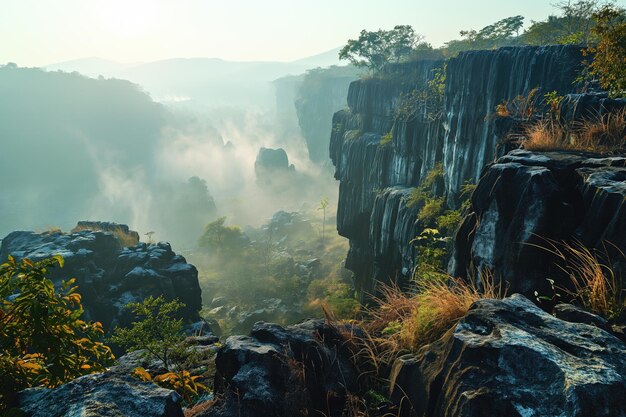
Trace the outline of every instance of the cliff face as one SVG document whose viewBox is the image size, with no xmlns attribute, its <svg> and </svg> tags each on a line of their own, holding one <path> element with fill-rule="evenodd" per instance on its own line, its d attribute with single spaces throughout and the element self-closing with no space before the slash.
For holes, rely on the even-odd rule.
<svg viewBox="0 0 626 417">
<path fill-rule="evenodd" d="M 411 276 L 417 249 L 410 242 L 423 228 L 415 218 L 420 207 L 406 207 L 406 197 L 413 187 L 420 185 L 425 175 L 438 161 L 443 164 L 445 185 L 434 190 L 437 195 L 446 197 L 449 207 L 456 207 L 459 188 L 467 181 L 476 182 L 485 164 L 504 152 L 498 145 L 498 131 L 493 113 L 498 104 L 529 92 L 540 85 L 536 95 L 540 100 L 546 92 L 556 91 L 560 94 L 574 92 L 574 82 L 580 68 L 581 55 L 579 47 L 569 46 L 503 48 L 493 51 L 470 51 L 448 61 L 442 112 L 431 114 L 421 108 L 409 118 L 396 117 L 398 108 L 404 107 L 407 91 L 424 89 L 443 62 L 427 61 L 397 66 L 394 74 L 380 79 L 362 79 L 351 83 L 348 94 L 348 109 L 334 114 L 329 152 L 336 169 L 335 177 L 340 183 L 337 222 L 338 234 L 350 238 L 350 247 L 345 266 L 355 272 L 357 290 L 372 290 L 374 281 L 405 280 Z M 382 144 L 380 139 L 389 133 L 394 137 L 390 143 Z"/>
<path fill-rule="evenodd" d="M 333 113 L 346 107 L 346 98 L 350 83 L 356 79 L 356 75 L 346 75 L 318 77 L 308 74 L 304 79 L 302 84 L 298 90 L 295 100 L 295 107 L 299 126 L 306 143 L 310 159 L 317 163 L 326 163 L 328 159 L 329 134 Z"/>
<path fill-rule="evenodd" d="M 450 60 L 446 72 L 447 76 L 445 90 L 446 133 L 444 140 L 443 160 L 446 178 L 446 188 L 449 204 L 454 205 L 456 196 L 464 181 L 469 180 L 476 182 L 485 164 L 492 161 L 497 154 L 501 155 L 503 148 L 497 149 L 497 137 L 493 114 L 497 105 L 506 100 L 511 100 L 520 95 L 527 95 L 531 90 L 539 87 L 537 94 L 540 100 L 546 92 L 556 91 L 560 95 L 574 92 L 576 79 L 581 69 L 580 63 L 582 59 L 580 47 L 564 45 L 541 47 L 507 47 L 492 51 L 475 51 L 462 53 L 456 58 Z"/>
<path fill-rule="evenodd" d="M 424 174 L 432 168 L 440 153 L 443 136 L 443 128 L 438 115 L 432 118 L 425 114 L 418 114 L 394 123 L 397 108 L 403 105 L 404 98 L 412 90 L 425 88 L 427 83 L 433 76 L 433 71 L 442 64 L 437 61 L 426 61 L 400 67 L 396 76 L 382 79 L 364 79 L 351 83 L 348 94 L 348 109 L 334 114 L 330 146 L 330 156 L 336 168 L 335 176 L 340 182 L 337 222 L 338 234 L 350 238 L 350 247 L 345 266 L 355 272 L 357 290 L 371 291 L 373 282 L 369 277 L 384 280 L 409 276 L 413 265 L 414 254 L 409 243 L 416 233 L 416 208 L 409 209 L 401 203 L 411 188 L 419 184 Z M 392 137 L 391 142 L 384 144 L 383 137 L 389 138 L 390 133 Z"/>
</svg>

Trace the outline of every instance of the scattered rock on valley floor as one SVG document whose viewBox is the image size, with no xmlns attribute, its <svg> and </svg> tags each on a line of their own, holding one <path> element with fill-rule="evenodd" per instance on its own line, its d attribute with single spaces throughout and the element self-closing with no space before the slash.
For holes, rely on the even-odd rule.
<svg viewBox="0 0 626 417">
<path fill-rule="evenodd" d="M 183 417 L 181 405 L 182 399 L 176 392 L 159 387 L 151 382 L 143 382 L 133 377 L 125 370 L 123 372 L 114 368 L 104 373 L 84 376 L 54 389 L 38 388 L 33 388 L 20 392 L 18 399 L 18 405 L 27 417 L 99 417 L 103 416 L 120 417 Z"/>
<path fill-rule="evenodd" d="M 12 232 L 3 239 L 0 248 L 0 259 L 5 260 L 10 254 L 17 259 L 28 258 L 35 261 L 55 255 L 62 255 L 66 263 L 63 268 L 50 269 L 51 279 L 57 284 L 63 279 L 76 278 L 79 292 L 82 296 L 86 319 L 100 321 L 107 332 L 115 325 L 128 325 L 132 319 L 130 312 L 123 307 L 130 302 L 140 301 L 149 296 L 164 295 L 168 298 L 177 298 L 186 306 L 182 311 L 182 316 L 187 323 L 197 322 L 200 318 L 198 312 L 201 308 L 201 291 L 198 280 L 198 272 L 194 266 L 186 262 L 185 258 L 174 253 L 168 243 L 162 242 L 155 244 L 140 243 L 131 247 L 122 247 L 119 240 L 110 232 L 83 230 L 73 233 L 52 232 L 48 233 L 39 233 L 22 231 Z"/>
<path fill-rule="evenodd" d="M 201 416 L 208 417 L 291 417 L 301 415 L 324 415 L 329 417 L 340 416 L 345 404 L 346 396 L 359 390 L 358 373 L 351 360 L 351 353 L 345 346 L 345 340 L 336 328 L 328 326 L 322 320 L 310 320 L 284 328 L 275 324 L 257 323 L 249 336 L 230 336 L 216 356 L 216 376 L 215 381 L 216 397 L 220 399 L 216 406 Z"/>
<path fill-rule="evenodd" d="M 450 335 L 440 341 L 426 347 L 415 357 L 403 357 L 396 362 L 391 377 L 391 395 L 397 402 L 404 398 L 404 416 L 413 415 L 435 417 L 531 416 L 554 417 L 626 417 L 626 345 L 615 337 L 595 326 L 564 321 L 547 314 L 521 295 L 516 294 L 503 300 L 481 300 L 476 302 Z M 415 414 L 411 414 L 409 404 L 413 406 Z"/>
</svg>

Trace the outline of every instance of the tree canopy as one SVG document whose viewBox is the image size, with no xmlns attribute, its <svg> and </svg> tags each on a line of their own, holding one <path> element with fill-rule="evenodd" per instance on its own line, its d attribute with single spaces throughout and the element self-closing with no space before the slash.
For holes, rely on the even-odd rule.
<svg viewBox="0 0 626 417">
<path fill-rule="evenodd" d="M 372 31 L 362 30 L 358 39 L 350 39 L 344 47 L 339 51 L 339 59 L 343 60 L 347 60 L 357 67 L 366 67 L 376 73 L 383 72 L 388 64 L 401 62 L 411 56 L 416 46 L 423 37 L 415 33 L 412 27 L 408 25 L 397 25 L 391 30 L 384 30 Z"/>
<path fill-rule="evenodd" d="M 626 10 L 608 5 L 594 13 L 593 17 L 596 22 L 593 32 L 599 39 L 596 45 L 589 47 L 586 52 L 593 55 L 593 59 L 589 66 L 589 71 L 592 76 L 598 79 L 602 88 L 608 91 L 612 96 L 623 95 L 626 91 Z"/>
</svg>

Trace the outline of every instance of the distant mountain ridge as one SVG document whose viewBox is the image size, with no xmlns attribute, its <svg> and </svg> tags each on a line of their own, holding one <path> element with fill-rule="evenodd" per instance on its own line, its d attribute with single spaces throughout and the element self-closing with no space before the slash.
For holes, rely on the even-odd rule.
<svg viewBox="0 0 626 417">
<path fill-rule="evenodd" d="M 340 64 L 338 57 L 339 47 L 319 54 L 290 62 L 268 61 L 229 61 L 217 58 L 198 57 L 194 58 L 175 58 L 143 63 L 122 63 L 95 57 L 74 60 L 53 64 L 43 68 L 50 71 L 78 72 L 86 76 L 124 79 L 140 85 L 156 100 L 164 103 L 182 105 L 199 108 L 239 105 L 248 106 L 258 106 L 267 108 L 273 105 L 274 93 L 271 82 L 287 75 L 301 74 L 310 69 Z"/>
</svg>

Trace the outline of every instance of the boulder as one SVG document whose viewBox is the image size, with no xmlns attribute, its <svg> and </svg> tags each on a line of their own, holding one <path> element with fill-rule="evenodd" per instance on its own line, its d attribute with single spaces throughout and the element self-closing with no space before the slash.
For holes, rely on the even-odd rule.
<svg viewBox="0 0 626 417">
<path fill-rule="evenodd" d="M 558 287 L 568 286 L 569 282 L 551 249 L 553 242 L 576 241 L 588 248 L 598 249 L 600 254 L 605 254 L 617 276 L 624 276 L 626 269 L 623 254 L 626 250 L 626 156 L 600 157 L 596 155 L 578 152 L 535 152 L 515 150 L 486 167 L 471 200 L 471 212 L 464 220 L 455 238 L 454 251 L 448 271 L 455 276 L 465 277 L 478 276 L 489 269 L 496 277 L 508 282 L 510 292 L 518 292 L 532 298 L 536 290 L 541 295 L 553 296 L 554 291 L 546 278 L 555 279 Z"/>
<path fill-rule="evenodd" d="M 626 345 L 611 334 L 593 325 L 563 321 L 541 310 L 522 295 L 515 294 L 503 300 L 482 300 L 475 302 L 468 313 L 448 335 L 441 340 L 425 347 L 414 357 L 402 357 L 395 362 L 391 376 L 391 397 L 398 402 L 403 400 L 403 416 L 454 417 L 504 416 L 519 417 L 533 416 L 552 417 L 626 417 Z"/>
<path fill-rule="evenodd" d="M 128 325 L 132 320 L 131 314 L 124 308 L 128 303 L 139 301 L 150 296 L 156 297 L 162 295 L 169 299 L 177 298 L 186 305 L 181 314 L 186 323 L 198 322 L 202 303 L 197 269 L 192 265 L 187 263 L 185 258 L 173 252 L 169 244 L 165 242 L 154 244 L 140 243 L 131 247 L 123 247 L 119 240 L 110 232 L 82 230 L 74 233 L 39 233 L 22 231 L 12 232 L 3 239 L 0 248 L 0 261 L 11 255 L 17 259 L 27 258 L 36 261 L 55 255 L 62 255 L 66 263 L 62 269 L 54 268 L 50 270 L 50 277 L 55 284 L 60 284 L 61 280 L 75 278 L 78 291 L 82 296 L 85 319 L 100 321 L 107 332 L 116 325 Z"/>
<path fill-rule="evenodd" d="M 103 373 L 84 376 L 54 389 L 33 388 L 22 391 L 18 396 L 18 405 L 27 417 L 183 417 L 181 406 L 182 399 L 176 392 L 162 388 L 151 382 L 143 382 L 131 376 L 125 372 L 118 372 L 114 369 Z"/>
<path fill-rule="evenodd" d="M 290 417 L 302 415 L 313 415 L 340 416 L 345 404 L 346 396 L 359 390 L 358 373 L 351 359 L 352 355 L 345 345 L 345 338 L 337 328 L 329 326 L 320 320 L 309 320 L 300 324 L 284 328 L 278 325 L 261 322 L 255 324 L 249 336 L 230 336 L 216 355 L 215 392 L 219 402 L 202 416 L 221 417 L 239 416 L 244 417 Z"/>
</svg>

